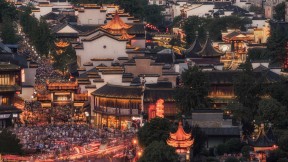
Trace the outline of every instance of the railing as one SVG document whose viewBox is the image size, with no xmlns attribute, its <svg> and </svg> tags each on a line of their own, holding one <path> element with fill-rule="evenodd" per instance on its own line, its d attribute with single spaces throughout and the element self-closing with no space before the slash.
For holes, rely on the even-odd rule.
<svg viewBox="0 0 288 162">
<path fill-rule="evenodd" d="M 78 89 L 78 86 L 48 86 L 48 90 L 65 90 L 74 89 Z"/>
<path fill-rule="evenodd" d="M 50 94 L 44 95 L 38 94 L 37 96 L 37 100 L 40 101 L 51 101 L 51 95 Z"/>
<path fill-rule="evenodd" d="M 74 96 L 74 100 L 77 101 L 87 101 L 88 99 L 88 94 L 75 94 Z"/>
<path fill-rule="evenodd" d="M 139 115 L 139 110 L 137 109 L 128 109 L 118 108 L 120 109 L 110 107 L 104 108 L 106 107 L 95 107 L 95 111 L 96 111 L 108 114 L 115 115 Z"/>
</svg>

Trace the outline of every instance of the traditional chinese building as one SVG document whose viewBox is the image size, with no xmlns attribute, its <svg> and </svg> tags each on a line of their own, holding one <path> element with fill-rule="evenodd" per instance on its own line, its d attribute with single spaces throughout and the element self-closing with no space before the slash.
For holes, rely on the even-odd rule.
<svg viewBox="0 0 288 162">
<path fill-rule="evenodd" d="M 222 70 L 223 66 L 223 65 L 220 61 L 221 56 L 225 55 L 224 54 L 224 52 L 223 52 L 218 49 L 214 47 L 208 33 L 207 34 L 206 42 L 205 42 L 203 46 L 201 45 L 199 40 L 198 39 L 198 34 L 196 31 L 196 38 L 190 47 L 186 50 L 182 52 L 185 56 L 186 60 L 193 66 L 197 65 L 199 67 L 203 70 L 207 69 L 207 67 L 213 69 Z"/>
<path fill-rule="evenodd" d="M 123 86 L 107 84 L 92 93 L 93 98 L 92 101 L 94 105 L 94 109 L 95 117 L 94 121 L 96 125 L 101 127 L 106 126 L 112 128 L 117 128 L 122 130 L 126 130 L 131 123 L 133 117 L 135 118 L 139 118 L 141 113 L 142 106 L 141 102 L 142 94 L 142 86 Z"/>
<path fill-rule="evenodd" d="M 268 131 L 265 131 L 264 124 L 261 124 L 261 125 L 258 130 L 258 132 L 256 135 L 256 137 L 250 138 L 248 138 L 248 144 L 252 147 L 254 148 L 254 153 L 255 151 L 256 155 L 261 161 L 266 159 L 267 156 L 269 151 L 271 151 L 277 149 L 278 147 L 276 144 L 276 140 L 271 127 L 269 127 Z"/>
<path fill-rule="evenodd" d="M 183 128 L 182 123 L 183 122 L 179 122 L 178 128 L 176 132 L 175 133 L 171 133 L 170 131 L 170 135 L 166 142 L 167 142 L 167 144 L 175 148 L 177 153 L 182 154 L 187 152 L 192 146 L 194 142 L 194 139 L 192 139 L 192 134 L 190 133 L 186 133 Z"/>
<path fill-rule="evenodd" d="M 47 83 L 47 87 L 48 93 L 44 94 L 37 94 L 37 100 L 41 102 L 42 107 L 51 108 L 49 107 L 60 106 L 64 106 L 62 105 L 69 106 L 75 108 L 83 108 L 89 105 L 88 97 L 88 93 L 81 93 L 78 91 L 79 87 L 78 86 L 78 82 L 65 82 L 55 81 L 53 82 L 49 82 Z"/>
<path fill-rule="evenodd" d="M 20 109 L 16 108 L 15 104 L 17 96 L 21 93 L 21 67 L 10 63 L 8 62 L 0 62 L 0 129 L 3 128 L 10 127 L 8 126 L 13 126 L 14 122 L 19 119 L 19 115 L 22 111 Z"/>
<path fill-rule="evenodd" d="M 230 111 L 224 111 L 220 109 L 199 109 L 197 110 L 193 110 L 192 113 L 192 125 L 196 125 L 200 127 L 202 131 L 206 134 L 207 138 L 206 143 L 206 148 L 212 148 L 224 143 L 227 140 L 236 138 L 240 139 L 241 133 L 241 129 L 239 126 L 235 125 L 232 124 L 232 120 L 229 115 L 230 115 Z"/>
</svg>

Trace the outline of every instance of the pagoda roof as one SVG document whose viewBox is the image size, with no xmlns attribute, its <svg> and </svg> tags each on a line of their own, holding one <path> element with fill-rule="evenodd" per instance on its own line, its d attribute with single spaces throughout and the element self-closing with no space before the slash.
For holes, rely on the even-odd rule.
<svg viewBox="0 0 288 162">
<path fill-rule="evenodd" d="M 131 28 L 131 26 L 123 22 L 119 16 L 118 12 L 116 10 L 116 12 L 112 20 L 105 25 L 101 27 L 105 29 L 116 30 L 120 30 L 124 29 L 126 30 L 130 28 Z"/>
<path fill-rule="evenodd" d="M 61 48 L 65 48 L 69 46 L 70 44 L 71 43 L 67 42 L 61 40 L 57 42 L 54 42 L 57 47 Z"/>
<path fill-rule="evenodd" d="M 203 49 L 202 48 L 201 45 L 198 39 L 198 38 L 197 36 L 193 43 L 188 49 L 184 51 L 184 54 L 186 58 L 197 58 L 200 56 L 196 53 L 199 52 Z"/>
<path fill-rule="evenodd" d="M 191 138 L 191 134 L 187 134 L 184 130 L 182 124 L 182 122 L 179 122 L 178 128 L 176 132 L 175 133 L 171 133 L 170 131 L 170 136 L 167 140 L 167 144 L 175 148 L 188 148 L 192 146 L 194 142 L 194 139 Z"/>
<path fill-rule="evenodd" d="M 216 49 L 212 46 L 212 42 L 209 36 L 208 35 L 205 43 L 201 51 L 200 51 L 196 53 L 202 57 L 219 57 L 223 55 L 224 55 L 224 53 Z"/>
<path fill-rule="evenodd" d="M 264 126 L 261 126 L 260 129 L 259 133 L 256 138 L 255 140 L 254 140 L 250 138 L 248 138 L 248 144 L 254 147 L 271 147 L 276 144 L 275 143 L 274 139 L 269 138 L 266 134 L 265 129 L 264 131 Z"/>
<path fill-rule="evenodd" d="M 126 40 L 131 39 L 135 37 L 135 35 L 130 35 L 125 31 L 124 30 L 120 33 L 122 34 L 119 38 L 119 39 L 124 40 Z"/>
</svg>

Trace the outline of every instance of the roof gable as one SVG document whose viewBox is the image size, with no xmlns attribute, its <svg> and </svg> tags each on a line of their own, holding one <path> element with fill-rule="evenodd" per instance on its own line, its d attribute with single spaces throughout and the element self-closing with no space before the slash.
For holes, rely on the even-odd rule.
<svg viewBox="0 0 288 162">
<path fill-rule="evenodd" d="M 56 33 L 79 33 L 79 32 L 70 26 L 68 25 L 65 26 L 57 31 Z"/>
</svg>

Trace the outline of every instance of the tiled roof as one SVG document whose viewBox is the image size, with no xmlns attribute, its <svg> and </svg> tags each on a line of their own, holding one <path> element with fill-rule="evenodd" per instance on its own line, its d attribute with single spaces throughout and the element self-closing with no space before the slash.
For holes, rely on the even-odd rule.
<svg viewBox="0 0 288 162">
<path fill-rule="evenodd" d="M 91 94 L 95 96 L 98 96 L 110 98 L 118 98 L 135 99 L 141 99 L 142 89 L 141 87 L 135 86 L 123 86 L 117 85 L 107 84 L 105 85 L 93 92 Z"/>
<path fill-rule="evenodd" d="M 0 107 L 0 114 L 4 114 L 15 113 L 21 113 L 22 111 L 21 110 L 16 108 L 17 107 L 12 106 L 2 105 Z"/>
<path fill-rule="evenodd" d="M 224 53 L 216 49 L 212 46 L 212 42 L 209 36 L 208 36 L 204 45 L 201 51 L 200 51 L 196 53 L 202 57 L 219 57 L 223 55 L 224 55 Z"/>
<path fill-rule="evenodd" d="M 186 58 L 197 58 L 200 56 L 196 53 L 199 52 L 200 52 L 202 48 L 198 39 L 198 38 L 197 36 L 193 43 L 187 50 L 183 51 L 183 55 L 184 54 Z"/>
<path fill-rule="evenodd" d="M 132 35 L 145 34 L 145 29 L 144 28 L 145 24 L 141 23 L 133 23 L 135 24 L 130 24 L 132 27 L 127 30 L 127 33 Z"/>
<path fill-rule="evenodd" d="M 25 57 L 17 54 L 13 54 L 9 53 L 11 54 L 5 53 L 7 54 L 0 53 L 0 62 L 5 62 L 9 63 L 10 62 L 12 64 L 17 65 L 23 68 L 27 68 L 28 67 L 27 60 Z"/>
<path fill-rule="evenodd" d="M 174 102 L 175 100 L 174 101 L 174 97 L 176 90 L 177 89 L 171 88 L 146 88 L 144 94 L 144 101 L 147 102 L 155 102 L 159 99 L 163 99 L 166 102 Z"/>
<path fill-rule="evenodd" d="M 0 71 L 11 71 L 20 70 L 20 67 L 16 65 L 6 62 L 0 62 Z"/>
<path fill-rule="evenodd" d="M 232 85 L 233 83 L 234 78 L 236 78 L 242 73 L 244 73 L 241 71 L 206 71 L 208 72 L 204 72 L 207 74 L 210 84 L 227 84 Z M 265 70 L 260 72 L 255 72 L 253 73 L 255 78 L 258 79 L 263 79 L 261 80 L 265 83 L 272 83 L 281 81 L 281 76 L 269 70 Z"/>
<path fill-rule="evenodd" d="M 220 127 L 218 128 L 201 128 L 202 132 L 203 130 L 207 136 L 236 136 L 240 137 L 240 131 L 239 127 Z"/>
<path fill-rule="evenodd" d="M 270 139 L 266 134 L 264 130 L 264 128 L 260 128 L 259 134 L 258 135 L 255 140 L 248 138 L 248 144 L 254 147 L 272 147 L 275 143 L 274 139 Z"/>
</svg>

